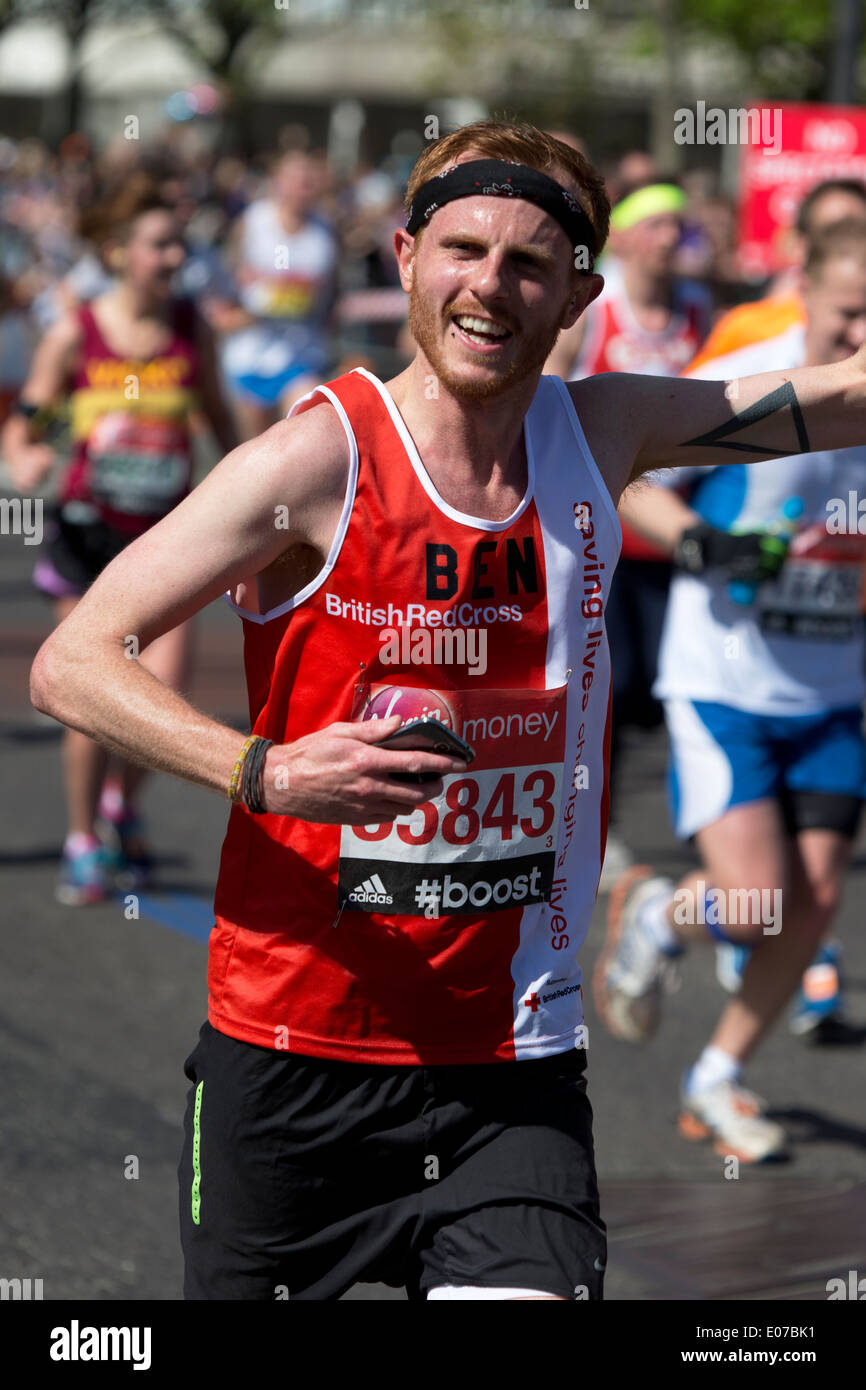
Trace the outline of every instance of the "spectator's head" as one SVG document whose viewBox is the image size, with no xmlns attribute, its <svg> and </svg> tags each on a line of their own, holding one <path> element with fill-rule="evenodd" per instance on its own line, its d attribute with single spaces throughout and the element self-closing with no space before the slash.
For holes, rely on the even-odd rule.
<svg viewBox="0 0 866 1390">
<path fill-rule="evenodd" d="M 834 179 L 822 182 L 813 187 L 799 205 L 796 221 L 797 232 L 806 240 L 824 228 L 849 218 L 866 218 L 866 184 L 855 179 Z"/>
<path fill-rule="evenodd" d="M 91 243 L 108 269 L 116 276 L 140 291 L 161 298 L 170 296 L 173 277 L 183 262 L 186 253 L 175 210 L 149 176 L 140 173 L 82 215 L 79 225 L 80 236 Z"/>
<path fill-rule="evenodd" d="M 581 155 L 587 161 L 589 157 L 586 145 L 574 133 L 569 131 L 557 129 L 545 132 L 552 138 L 567 146 Z"/>
<path fill-rule="evenodd" d="M 613 171 L 612 181 L 618 202 L 637 189 L 660 181 L 660 171 L 653 157 L 645 151 L 633 150 L 622 155 Z"/>
<path fill-rule="evenodd" d="M 817 363 L 843 360 L 857 350 L 866 340 L 866 217 L 847 218 L 815 232 L 808 241 L 801 283 L 801 293 L 807 317 L 807 337 L 808 361 Z"/>
<path fill-rule="evenodd" d="M 825 228 L 846 219 L 866 218 L 866 183 L 853 179 L 830 179 L 815 185 L 799 204 L 794 226 L 780 235 L 781 255 L 785 264 L 799 266 L 804 263 L 810 238 Z"/>
<path fill-rule="evenodd" d="M 271 179 L 271 189 L 274 200 L 287 210 L 299 215 L 304 215 L 310 212 L 320 197 L 323 184 L 321 162 L 303 150 L 293 150 L 280 157 L 272 170 Z"/>
<path fill-rule="evenodd" d="M 640 263 L 649 274 L 661 277 L 672 274 L 676 253 L 682 236 L 683 218 L 687 200 L 683 190 L 671 183 L 654 183 L 635 190 L 615 206 L 611 215 L 612 249 L 626 263 Z"/>
</svg>

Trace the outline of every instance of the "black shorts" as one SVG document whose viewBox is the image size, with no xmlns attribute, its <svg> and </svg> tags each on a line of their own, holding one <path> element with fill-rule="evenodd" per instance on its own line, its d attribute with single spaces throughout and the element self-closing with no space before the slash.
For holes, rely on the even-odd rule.
<svg viewBox="0 0 866 1390">
<path fill-rule="evenodd" d="M 83 595 L 100 573 L 135 537 L 116 529 L 100 519 L 81 522 L 70 520 L 62 506 L 56 506 L 50 510 L 44 542 L 33 576 L 34 583 L 41 592 L 53 598 Z"/>
<path fill-rule="evenodd" d="M 406 1289 L 410 1300 L 421 1300 L 437 1284 L 537 1290 L 570 1299 L 602 1299 L 607 1234 L 600 1216 L 592 1137 L 592 1113 L 584 1079 L 586 1052 L 578 1049 L 534 1061 L 477 1065 L 391 1066 L 327 1060 L 264 1048 L 228 1037 L 206 1022 L 184 1070 L 191 1083 L 185 1119 L 185 1141 L 179 1169 L 181 1238 L 185 1257 L 184 1298 L 192 1300 L 337 1299 L 356 1282 L 379 1282 Z"/>
</svg>

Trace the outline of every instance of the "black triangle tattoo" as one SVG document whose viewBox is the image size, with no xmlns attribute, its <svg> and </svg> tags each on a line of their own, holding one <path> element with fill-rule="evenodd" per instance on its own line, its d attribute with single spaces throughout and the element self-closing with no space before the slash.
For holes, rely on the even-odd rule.
<svg viewBox="0 0 866 1390">
<path fill-rule="evenodd" d="M 739 414 L 709 432 L 684 442 L 679 446 L 700 445 L 713 446 L 739 451 L 787 456 L 792 452 L 806 453 L 811 451 L 805 424 L 793 384 L 787 382 Z M 799 446 L 796 451 L 772 447 L 762 444 L 728 440 L 726 437 L 763 420 L 789 405 Z"/>
</svg>

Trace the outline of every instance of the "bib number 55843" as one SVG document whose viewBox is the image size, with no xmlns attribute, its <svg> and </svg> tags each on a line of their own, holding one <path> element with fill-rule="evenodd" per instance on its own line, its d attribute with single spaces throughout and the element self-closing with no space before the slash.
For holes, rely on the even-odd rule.
<svg viewBox="0 0 866 1390">
<path fill-rule="evenodd" d="M 387 838 L 394 827 L 399 838 L 408 845 L 426 845 L 438 835 L 448 844 L 459 846 L 474 843 L 484 831 L 498 833 L 501 841 L 512 841 L 518 833 L 523 838 L 534 839 L 547 835 L 554 823 L 556 780 L 550 769 L 542 768 L 524 772 L 503 772 L 482 806 L 482 788 L 477 778 L 469 776 L 448 780 L 443 795 L 416 808 L 408 818 L 369 827 L 354 826 L 351 832 L 365 842 L 376 842 Z"/>
</svg>

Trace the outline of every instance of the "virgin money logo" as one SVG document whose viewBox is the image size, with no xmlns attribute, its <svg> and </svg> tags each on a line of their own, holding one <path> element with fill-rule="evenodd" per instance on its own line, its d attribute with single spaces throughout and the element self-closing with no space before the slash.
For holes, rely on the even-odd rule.
<svg viewBox="0 0 866 1390">
<path fill-rule="evenodd" d="M 807 122 L 803 135 L 804 149 L 828 154 L 853 153 L 858 147 L 858 133 L 856 127 L 849 121 L 843 118 L 826 120 L 817 119 Z"/>
</svg>

